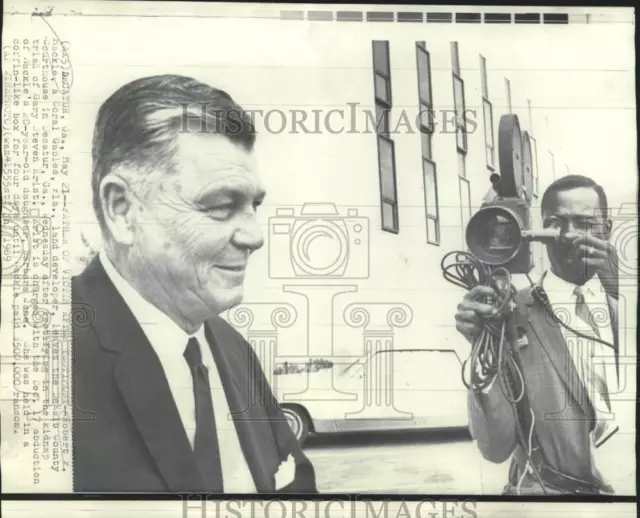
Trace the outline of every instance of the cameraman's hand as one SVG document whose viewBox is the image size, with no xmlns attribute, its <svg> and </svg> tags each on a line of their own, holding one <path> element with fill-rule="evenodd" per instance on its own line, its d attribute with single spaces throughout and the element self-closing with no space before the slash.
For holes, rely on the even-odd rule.
<svg viewBox="0 0 640 518">
<path fill-rule="evenodd" d="M 593 235 L 594 234 L 584 233 L 573 232 L 565 234 L 565 239 L 572 243 L 574 250 L 573 261 L 578 263 L 583 268 L 590 269 L 598 274 L 602 283 L 605 288 L 611 288 L 614 293 L 612 293 L 617 299 L 618 267 L 618 256 L 615 247 L 609 242 Z"/>
<path fill-rule="evenodd" d="M 456 328 L 472 345 L 480 334 L 483 328 L 485 319 L 495 315 L 495 307 L 480 300 L 486 297 L 497 298 L 497 294 L 491 287 L 485 286 L 476 286 L 469 291 L 458 306 L 458 310 L 455 316 L 456 324 Z"/>
</svg>

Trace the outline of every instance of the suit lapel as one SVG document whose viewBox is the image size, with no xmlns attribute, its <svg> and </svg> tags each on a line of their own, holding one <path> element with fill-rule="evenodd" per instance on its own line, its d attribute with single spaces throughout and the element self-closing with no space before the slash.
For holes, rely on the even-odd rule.
<svg viewBox="0 0 640 518">
<path fill-rule="evenodd" d="M 271 427 L 266 413 L 260 402 L 251 400 L 250 395 L 256 392 L 256 383 L 251 362 L 248 355 L 243 354 L 249 345 L 237 343 L 238 339 L 221 326 L 216 326 L 213 321 L 206 323 L 205 330 L 227 399 L 241 447 L 258 492 L 269 493 L 275 490 L 274 472 L 277 467 L 276 447 L 273 443 Z"/>
<path fill-rule="evenodd" d="M 195 491 L 207 491 L 199 472 L 193 453 L 161 365 L 150 345 L 139 343 L 135 346 L 128 347 L 118 363 L 115 375 L 120 390 L 139 431 L 163 478 L 172 492 Z"/>
<path fill-rule="evenodd" d="M 139 324 L 118 292 L 109 279 L 97 258 L 88 268 L 87 279 L 88 288 L 87 299 L 95 310 L 94 328 L 101 347 L 119 355 L 115 370 L 116 383 L 131 414 L 136 426 L 162 477 L 171 492 L 206 491 L 187 436 L 160 361 Z"/>
<path fill-rule="evenodd" d="M 613 339 L 614 352 L 616 376 L 616 382 L 618 386 L 620 382 L 619 375 L 619 330 L 618 307 L 618 300 L 607 293 L 607 301 L 609 310 Z"/>
<path fill-rule="evenodd" d="M 574 402 L 584 409 L 586 401 L 586 391 L 579 377 L 559 323 L 555 323 L 551 311 L 534 304 L 532 298 L 526 302 L 530 306 L 529 317 L 529 326 L 538 344 L 545 352 Z"/>
</svg>

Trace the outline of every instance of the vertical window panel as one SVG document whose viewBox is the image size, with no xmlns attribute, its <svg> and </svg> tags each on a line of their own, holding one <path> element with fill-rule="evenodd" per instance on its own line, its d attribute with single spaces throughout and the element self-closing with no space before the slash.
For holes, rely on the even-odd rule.
<svg viewBox="0 0 640 518">
<path fill-rule="evenodd" d="M 530 136 L 530 140 L 532 156 L 533 177 L 534 181 L 533 186 L 534 191 L 534 195 L 539 195 L 539 182 L 538 175 L 539 177 L 538 164 L 537 147 L 537 143 L 536 139 L 532 136 Z"/>
<path fill-rule="evenodd" d="M 427 215 L 437 218 L 438 213 L 437 210 L 437 193 L 436 172 L 436 168 L 434 163 L 427 159 L 423 159 L 423 172 L 424 176 L 426 209 Z"/>
<path fill-rule="evenodd" d="M 465 155 L 462 153 L 457 153 L 458 173 L 459 177 L 466 178 L 466 170 Z"/>
<path fill-rule="evenodd" d="M 469 181 L 464 178 L 460 177 L 459 179 L 460 187 L 460 196 L 462 219 L 462 223 L 463 233 L 466 228 L 466 226 L 471 217 L 471 205 L 470 186 Z"/>
<path fill-rule="evenodd" d="M 389 132 L 389 110 L 383 107 L 376 103 L 376 131 L 388 136 Z"/>
<path fill-rule="evenodd" d="M 462 123 L 464 120 L 464 85 L 462 80 L 459 76 L 454 76 L 454 102 L 456 114 L 456 119 L 458 123 Z"/>
<path fill-rule="evenodd" d="M 432 159 L 432 134 L 428 133 L 421 133 L 422 155 L 423 158 Z"/>
<path fill-rule="evenodd" d="M 375 71 L 383 74 L 388 76 L 390 72 L 389 46 L 387 41 L 373 41 L 373 47 L 374 67 Z"/>
<path fill-rule="evenodd" d="M 466 152 L 467 150 L 467 143 L 466 134 L 462 126 L 458 126 L 456 130 L 456 138 L 458 150 L 462 152 Z"/>
<path fill-rule="evenodd" d="M 454 41 L 455 42 L 451 42 L 451 51 L 452 67 L 454 74 L 460 75 L 459 53 L 458 48 L 458 42 Z"/>
<path fill-rule="evenodd" d="M 430 132 L 434 132 L 434 112 L 429 106 L 425 104 L 420 104 L 420 114 L 419 112 L 420 119 L 420 124 L 424 131 Z"/>
<path fill-rule="evenodd" d="M 398 232 L 399 227 L 398 222 L 396 206 L 397 205 L 384 201 L 382 203 L 382 223 L 383 229 L 394 232 Z"/>
<path fill-rule="evenodd" d="M 375 75 L 375 93 L 376 99 L 388 105 L 392 105 L 391 104 L 390 81 L 386 78 L 377 73 Z"/>
<path fill-rule="evenodd" d="M 396 202 L 396 187 L 394 151 L 393 141 L 380 136 L 378 138 L 378 144 L 380 176 L 381 194 L 384 199 Z"/>
<path fill-rule="evenodd" d="M 440 230 L 439 221 L 434 219 L 430 217 L 427 217 L 427 239 L 428 243 L 433 244 L 440 245 Z"/>
<path fill-rule="evenodd" d="M 399 231 L 394 142 L 389 138 L 389 112 L 392 107 L 389 46 L 388 41 L 374 41 L 372 45 L 374 77 L 374 91 L 376 110 L 376 125 L 379 171 L 381 217 L 383 230 L 396 233 Z"/>
<path fill-rule="evenodd" d="M 438 246 L 440 242 L 439 214 L 436 172 L 436 164 L 432 161 L 433 155 L 432 145 L 433 133 L 435 128 L 432 91 L 430 54 L 426 50 L 426 45 L 418 44 L 416 50 L 416 63 L 418 79 L 418 98 L 420 129 L 421 151 L 423 162 L 423 179 L 427 243 Z"/>
<path fill-rule="evenodd" d="M 432 95 L 431 88 L 431 77 L 430 58 L 429 53 L 423 50 L 418 50 L 417 54 L 418 56 L 418 69 L 419 91 L 419 96 L 421 101 L 431 104 Z"/>
<path fill-rule="evenodd" d="M 480 67 L 481 75 L 482 93 L 483 97 L 487 98 L 489 97 L 488 90 L 487 72 L 486 65 L 486 58 L 480 54 Z"/>
<path fill-rule="evenodd" d="M 483 114 L 485 138 L 487 165 L 490 169 L 495 169 L 495 145 L 493 125 L 493 118 L 492 105 L 487 99 L 483 99 Z"/>
<path fill-rule="evenodd" d="M 454 106 L 456 114 L 456 133 L 457 147 L 461 152 L 467 152 L 466 120 L 465 113 L 464 83 L 460 77 L 454 75 L 453 79 L 454 87 Z"/>
</svg>

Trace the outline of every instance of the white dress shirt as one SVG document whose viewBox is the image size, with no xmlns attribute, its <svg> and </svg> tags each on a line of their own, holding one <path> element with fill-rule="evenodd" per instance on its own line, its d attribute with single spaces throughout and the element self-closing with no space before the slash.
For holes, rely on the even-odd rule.
<svg viewBox="0 0 640 518">
<path fill-rule="evenodd" d="M 256 493 L 255 485 L 240 445 L 216 364 L 204 332 L 204 324 L 190 336 L 170 318 L 140 295 L 117 271 L 103 250 L 98 255 L 106 273 L 130 309 L 143 330 L 160 361 L 190 444 L 194 446 L 196 422 L 195 413 L 195 401 L 191 371 L 183 355 L 189 339 L 195 336 L 200 346 L 203 363 L 208 369 L 221 461 L 224 491 L 228 493 Z"/>
</svg>

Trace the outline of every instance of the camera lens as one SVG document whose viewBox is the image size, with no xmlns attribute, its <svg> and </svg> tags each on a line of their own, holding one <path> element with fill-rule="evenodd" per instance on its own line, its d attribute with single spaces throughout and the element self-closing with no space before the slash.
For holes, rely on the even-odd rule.
<svg viewBox="0 0 640 518">
<path fill-rule="evenodd" d="M 483 236 L 485 241 L 487 250 L 491 253 L 497 253 L 499 254 L 512 249 L 517 240 L 518 234 L 518 227 L 516 223 L 500 215 L 496 215 L 493 219 L 488 221 L 485 235 Z"/>
<path fill-rule="evenodd" d="M 487 207 L 477 212 L 469 222 L 466 233 L 468 250 L 478 259 L 486 264 L 497 265 L 502 265 L 513 259 L 520 249 L 522 238 L 522 226 L 518 216 L 508 209 L 500 207 Z"/>
</svg>

